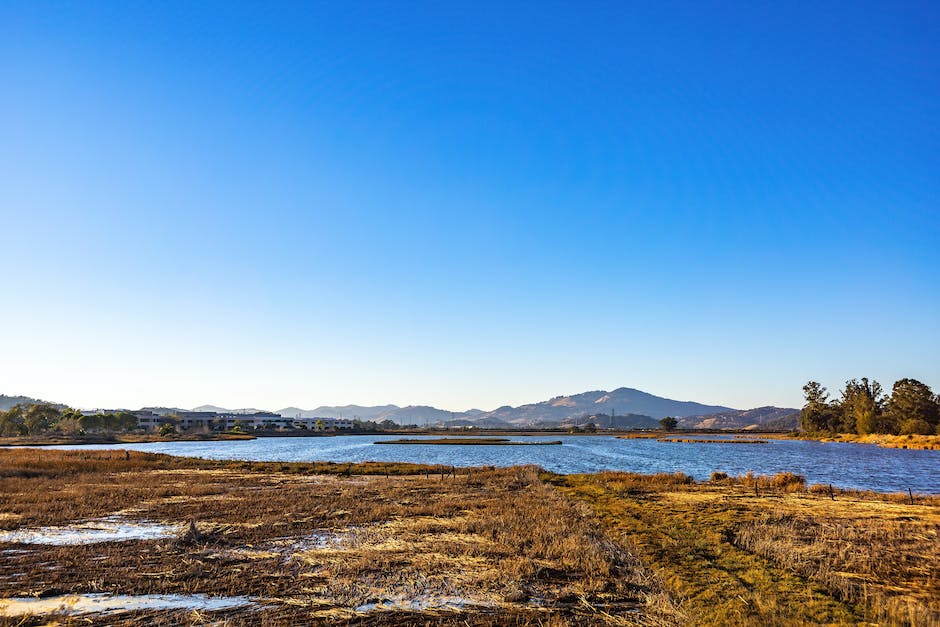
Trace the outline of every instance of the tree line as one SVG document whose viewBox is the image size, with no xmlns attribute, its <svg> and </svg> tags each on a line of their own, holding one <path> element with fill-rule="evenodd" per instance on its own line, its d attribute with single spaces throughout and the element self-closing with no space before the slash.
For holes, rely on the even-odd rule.
<svg viewBox="0 0 940 627">
<path fill-rule="evenodd" d="M 877 381 L 862 378 L 847 381 L 840 397 L 830 400 L 828 390 L 816 381 L 809 381 L 803 388 L 805 403 L 801 411 L 801 428 L 809 432 L 856 433 L 862 435 L 874 433 L 907 435 L 916 434 L 940 434 L 940 396 L 934 394 L 929 386 L 915 379 L 905 378 L 894 383 L 890 394 L 886 394 Z"/>
<path fill-rule="evenodd" d="M 131 431 L 138 428 L 137 416 L 129 412 L 101 413 L 86 415 L 75 409 L 61 409 L 46 403 L 38 403 L 29 405 L 18 404 L 5 411 L 0 411 L 0 437 L 32 436 L 56 433 L 75 435 L 90 433 L 106 433 Z"/>
</svg>

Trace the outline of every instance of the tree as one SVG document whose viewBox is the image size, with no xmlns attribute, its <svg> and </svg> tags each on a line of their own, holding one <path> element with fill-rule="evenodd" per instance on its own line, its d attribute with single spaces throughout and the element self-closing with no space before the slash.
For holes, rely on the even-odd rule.
<svg viewBox="0 0 940 627">
<path fill-rule="evenodd" d="M 24 410 L 22 405 L 17 404 L 5 412 L 0 412 L 0 436 L 7 437 L 25 435 L 26 431 L 24 423 Z"/>
<path fill-rule="evenodd" d="M 664 417 L 658 422 L 663 430 L 667 431 L 671 431 L 675 429 L 678 424 L 678 420 L 673 417 Z"/>
<path fill-rule="evenodd" d="M 137 429 L 139 425 L 138 417 L 133 413 L 125 411 L 121 411 L 113 415 L 111 422 L 111 428 L 116 431 L 132 431 Z"/>
<path fill-rule="evenodd" d="M 843 429 L 846 431 L 853 430 L 861 435 L 877 432 L 883 404 L 881 385 L 876 381 L 870 381 L 865 377 L 859 381 L 854 379 L 847 381 L 842 396 Z"/>
<path fill-rule="evenodd" d="M 936 433 L 936 428 L 923 419 L 918 419 L 913 418 L 902 420 L 898 426 L 898 433 L 901 435 L 911 435 L 915 434 L 924 435 L 931 435 Z"/>
<path fill-rule="evenodd" d="M 39 403 L 30 406 L 26 409 L 23 420 L 23 423 L 26 433 L 30 435 L 39 435 L 48 431 L 58 420 L 61 414 L 60 410 L 50 404 L 44 403 Z"/>
<path fill-rule="evenodd" d="M 909 433 L 932 433 L 940 420 L 940 408 L 930 386 L 914 379 L 905 378 L 896 382 L 893 386 L 891 395 L 886 404 L 886 413 L 890 421 L 899 428 L 906 424 L 905 430 Z"/>
<path fill-rule="evenodd" d="M 839 429 L 838 413 L 830 403 L 827 389 L 815 381 L 809 381 L 803 388 L 805 403 L 800 414 L 800 423 L 803 430 L 808 432 L 823 431 L 834 431 Z"/>
<path fill-rule="evenodd" d="M 81 412 L 75 409 L 69 408 L 63 411 L 59 417 L 56 428 L 63 433 L 71 435 L 80 435 L 84 433 L 80 423 L 82 416 Z"/>
<path fill-rule="evenodd" d="M 80 428 L 86 432 L 97 432 L 103 430 L 105 427 L 105 422 L 104 415 L 100 413 L 97 413 L 92 415 L 82 415 L 79 420 Z"/>
<path fill-rule="evenodd" d="M 597 431 L 597 426 L 594 422 L 590 422 L 585 425 L 584 425 L 583 429 L 585 433 L 596 433 Z"/>
</svg>

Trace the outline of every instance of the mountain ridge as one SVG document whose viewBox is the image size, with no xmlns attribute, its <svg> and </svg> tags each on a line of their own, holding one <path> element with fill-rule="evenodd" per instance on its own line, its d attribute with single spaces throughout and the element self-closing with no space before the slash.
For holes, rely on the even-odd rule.
<svg viewBox="0 0 940 627">
<path fill-rule="evenodd" d="M 659 419 L 669 416 L 679 419 L 679 428 L 712 429 L 756 429 L 761 428 L 792 429 L 798 426 L 798 409 L 767 406 L 743 410 L 717 405 L 708 405 L 692 401 L 682 401 L 658 396 L 633 388 L 622 387 L 612 390 L 592 390 L 569 395 L 559 395 L 546 400 L 516 406 L 504 405 L 489 411 L 474 409 L 456 412 L 425 405 L 410 405 L 402 407 L 394 404 L 367 406 L 351 404 L 339 406 L 322 405 L 308 411 L 294 405 L 274 411 L 286 417 L 321 418 L 343 418 L 379 422 L 389 421 L 400 425 L 509 428 L 578 426 L 593 420 L 600 427 L 654 428 Z M 221 413 L 253 413 L 261 410 L 253 408 L 231 409 L 208 404 L 195 407 L 192 411 L 215 411 Z M 0 405 L 18 400 L 35 403 L 36 399 L 0 395 Z"/>
</svg>

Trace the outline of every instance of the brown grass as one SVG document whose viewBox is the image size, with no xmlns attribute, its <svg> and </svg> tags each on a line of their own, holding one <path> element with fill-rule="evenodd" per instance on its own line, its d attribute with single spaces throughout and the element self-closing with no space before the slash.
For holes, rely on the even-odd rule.
<svg viewBox="0 0 940 627">
<path fill-rule="evenodd" d="M 220 620 L 230 624 L 497 625 L 642 624 L 771 625 L 876 623 L 891 625 L 940 625 L 940 497 L 878 494 L 807 486 L 804 477 L 790 473 L 767 476 L 714 474 L 709 482 L 697 483 L 685 473 L 639 474 L 618 472 L 559 476 L 530 467 L 459 469 L 402 464 L 258 463 L 202 460 L 123 451 L 62 451 L 0 450 L 0 529 L 60 525 L 120 513 L 128 519 L 163 521 L 196 528 L 176 539 L 55 547 L 0 543 L 0 597 L 87 592 L 246 595 L 261 599 L 259 609 L 203 613 L 141 613 L 90 619 L 107 624 L 173 624 Z M 432 608 L 401 608 L 356 615 L 350 607 L 383 600 L 389 602 L 429 601 Z M 464 598 L 469 605 L 461 610 L 432 606 L 448 598 Z M 311 541 L 314 533 L 327 538 L 323 547 Z M 45 619 L 29 619 L 23 624 L 45 624 Z"/>
<path fill-rule="evenodd" d="M 65 524 L 120 513 L 127 519 L 165 521 L 184 527 L 195 520 L 196 534 L 183 534 L 178 540 L 121 542 L 76 546 L 0 545 L 0 551 L 16 549 L 0 561 L 0 597 L 91 592 L 126 594 L 201 593 L 216 596 L 245 595 L 263 599 L 260 611 L 230 610 L 218 615 L 232 624 L 292 624 L 326 621 L 383 624 L 543 624 L 551 618 L 556 623 L 617 624 L 668 620 L 669 603 L 651 584 L 638 560 L 603 533 L 593 511 L 540 481 L 536 468 L 447 470 L 400 464 L 301 464 L 221 462 L 111 451 L 0 450 L 0 527 L 7 529 Z M 438 601 L 453 597 L 465 598 L 470 606 L 464 611 L 430 608 L 423 611 L 391 610 L 370 615 L 355 614 L 350 608 L 375 601 Z M 162 617 L 144 612 L 127 620 L 188 622 L 180 612 Z M 325 534 L 332 539 L 324 548 L 303 540 L 314 534 Z"/>
<path fill-rule="evenodd" d="M 551 480 L 569 495 L 591 504 L 613 535 L 622 534 L 621 544 L 632 541 L 642 559 L 649 564 L 674 598 L 682 599 L 681 608 L 694 624 L 725 624 L 776 625 L 818 623 L 852 624 L 869 621 L 893 625 L 940 625 L 940 554 L 940 497 L 918 497 L 913 505 L 902 503 L 906 495 L 882 495 L 845 491 L 816 494 L 806 490 L 804 478 L 786 473 L 770 477 L 729 477 L 717 472 L 709 484 L 679 484 L 664 477 L 658 482 L 652 477 L 643 480 L 624 472 L 555 477 Z"/>
<path fill-rule="evenodd" d="M 811 434 L 796 436 L 797 439 L 807 439 L 828 442 L 845 442 L 865 444 L 873 444 L 881 447 L 890 448 L 932 450 L 940 450 L 940 435 L 907 435 L 873 434 L 864 435 L 850 434 L 835 434 L 829 435 Z M 777 436 L 783 438 L 795 436 Z"/>
<path fill-rule="evenodd" d="M 661 442 L 676 443 L 714 444 L 766 444 L 767 440 L 748 438 L 747 439 L 741 438 L 710 439 L 700 438 L 663 437 L 662 437 L 657 440 Z"/>
</svg>

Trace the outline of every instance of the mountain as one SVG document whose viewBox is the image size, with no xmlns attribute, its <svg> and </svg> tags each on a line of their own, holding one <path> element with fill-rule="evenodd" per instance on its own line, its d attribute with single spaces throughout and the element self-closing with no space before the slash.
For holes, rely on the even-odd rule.
<svg viewBox="0 0 940 627">
<path fill-rule="evenodd" d="M 189 411 L 185 409 L 174 407 L 150 406 L 145 407 L 141 407 L 141 411 L 150 411 L 156 414 L 160 415 L 173 414 Z"/>
<path fill-rule="evenodd" d="M 603 428 L 657 428 L 659 419 L 668 416 L 679 418 L 679 426 L 685 428 L 739 429 L 744 428 L 789 428 L 795 409 L 768 407 L 744 410 L 665 398 L 631 388 L 622 387 L 612 391 L 594 390 L 514 407 L 506 405 L 490 411 L 475 409 L 462 412 L 455 412 L 424 405 L 397 406 L 393 404 L 374 406 L 347 405 L 341 406 L 322 406 L 309 410 L 293 406 L 280 409 L 275 412 L 285 416 L 345 418 L 379 422 L 387 420 L 403 425 L 436 426 L 470 426 L 503 428 L 537 426 L 577 426 L 592 422 Z M 195 409 L 203 411 L 232 411 L 212 406 L 203 406 Z"/>
<path fill-rule="evenodd" d="M 309 418 L 319 417 L 340 418 L 359 419 L 364 421 L 373 420 L 384 413 L 400 409 L 397 405 L 367 406 L 350 405 L 343 406 L 321 406 L 311 410 L 305 410 L 295 407 L 289 407 L 275 411 L 284 416 Z"/>
<path fill-rule="evenodd" d="M 14 396 L 0 395 L 0 411 L 4 411 L 9 409 L 16 405 L 33 405 L 48 402 L 43 400 L 22 396 Z M 66 405 L 55 403 L 47 403 L 59 409 L 67 409 Z"/>
<path fill-rule="evenodd" d="M 682 428 L 713 429 L 754 429 L 791 430 L 797 427 L 799 419 L 799 410 L 792 408 L 782 408 L 771 406 L 767 406 L 746 410 L 732 410 L 702 415 L 681 417 L 678 426 Z"/>
<path fill-rule="evenodd" d="M 401 408 L 396 408 L 379 414 L 374 420 L 380 422 L 386 420 L 390 420 L 396 423 L 405 425 L 412 424 L 421 426 L 434 424 L 466 416 L 461 412 L 452 412 L 428 406 L 408 406 Z"/>
<path fill-rule="evenodd" d="M 517 407 L 504 406 L 492 411 L 481 414 L 477 418 L 494 418 L 517 425 L 552 422 L 557 423 L 587 415 L 607 413 L 636 414 L 658 419 L 667 416 L 682 417 L 732 411 L 736 410 L 722 406 L 711 406 L 689 401 L 679 401 L 656 396 L 642 391 L 630 388 L 619 388 L 609 392 L 603 390 L 584 392 L 576 395 L 555 397 L 549 400 Z"/>
<path fill-rule="evenodd" d="M 229 409 L 212 405 L 203 405 L 191 409 L 195 412 L 210 412 L 236 414 L 250 414 L 257 413 L 265 410 L 260 410 L 256 408 Z"/>
<path fill-rule="evenodd" d="M 660 427 L 659 422 L 655 419 L 649 416 L 637 414 L 614 415 L 608 414 L 595 414 L 593 415 L 583 415 L 579 417 L 566 419 L 562 421 L 561 426 L 565 427 L 572 426 L 582 426 L 591 423 L 602 429 L 656 429 Z"/>
</svg>

